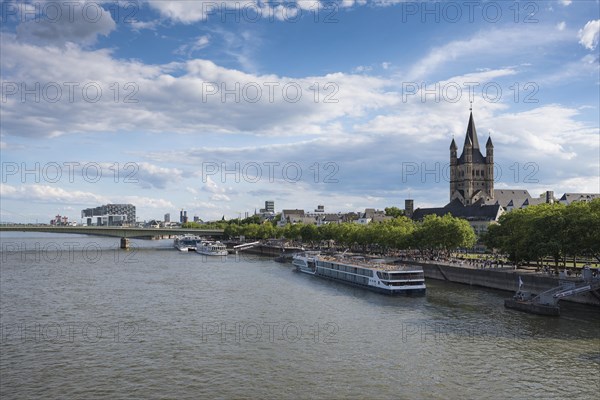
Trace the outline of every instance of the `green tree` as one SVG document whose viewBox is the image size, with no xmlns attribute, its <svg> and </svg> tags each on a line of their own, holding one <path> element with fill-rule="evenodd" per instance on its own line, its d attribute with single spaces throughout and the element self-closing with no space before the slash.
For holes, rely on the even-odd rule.
<svg viewBox="0 0 600 400">
<path fill-rule="evenodd" d="M 395 218 L 399 217 L 404 215 L 404 211 L 398 208 L 398 207 L 393 206 L 391 207 L 387 207 L 384 209 L 386 216 L 391 216 Z"/>
<path fill-rule="evenodd" d="M 472 228 L 466 220 L 460 218 L 456 218 L 449 214 L 440 217 L 434 214 L 426 216 L 413 234 L 413 238 L 412 243 L 421 250 L 429 249 L 438 252 L 444 252 L 448 254 L 451 250 L 460 247 L 472 247 L 476 241 L 476 236 Z"/>
</svg>

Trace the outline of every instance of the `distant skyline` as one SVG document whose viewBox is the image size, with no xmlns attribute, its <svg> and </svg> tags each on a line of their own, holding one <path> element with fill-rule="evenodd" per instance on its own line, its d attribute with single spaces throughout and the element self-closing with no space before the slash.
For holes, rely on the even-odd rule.
<svg viewBox="0 0 600 400">
<path fill-rule="evenodd" d="M 404 199 L 415 199 L 415 208 L 441 206 L 449 202 L 449 147 L 453 136 L 461 152 L 471 106 L 480 144 L 491 135 L 494 143 L 495 189 L 526 188 L 534 198 L 549 189 L 559 196 L 566 192 L 600 193 L 600 58 L 599 54 L 600 2 L 566 0 L 513 2 L 495 1 L 416 3 L 394 0 L 366 1 L 149 1 L 131 2 L 99 1 L 95 2 L 17 1 L 0 3 L 0 64 L 1 70 L 0 147 L 2 168 L 0 221 L 46 223 L 58 213 L 79 222 L 82 209 L 109 203 L 133 203 L 140 220 L 161 219 L 182 209 L 205 220 L 230 219 L 264 208 L 265 200 L 274 200 L 276 208 L 313 210 L 321 203 L 327 212 L 357 211 L 366 208 L 404 207 Z"/>
</svg>

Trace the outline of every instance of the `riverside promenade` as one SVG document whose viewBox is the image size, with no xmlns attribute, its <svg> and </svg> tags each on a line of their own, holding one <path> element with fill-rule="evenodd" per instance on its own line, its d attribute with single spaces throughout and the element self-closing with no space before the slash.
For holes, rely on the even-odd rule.
<svg viewBox="0 0 600 400">
<path fill-rule="evenodd" d="M 476 262 L 470 262 L 462 259 L 444 260 L 438 260 L 418 259 L 411 256 L 394 256 L 388 255 L 383 257 L 394 262 L 422 266 L 426 279 L 433 279 L 482 287 L 503 290 L 514 293 L 518 290 L 520 277 L 522 281 L 524 289 L 536 294 L 559 286 L 561 280 L 568 280 L 574 282 L 579 282 L 581 278 L 573 276 L 564 276 L 561 272 L 560 276 L 554 276 L 538 271 L 533 267 L 521 267 L 492 260 Z M 240 250 L 246 253 L 269 257 L 274 257 L 282 261 L 290 261 L 293 254 L 306 248 L 300 243 L 294 243 L 287 246 L 264 243 L 251 248 Z M 566 301 L 591 305 L 600 307 L 600 291 L 593 291 L 587 293 L 562 299 Z M 329 252 L 337 250 L 331 249 L 311 248 L 315 250 Z M 364 253 L 351 253 L 364 256 Z"/>
<path fill-rule="evenodd" d="M 515 292 L 519 287 L 519 277 L 522 281 L 524 289 L 537 294 L 558 286 L 561 280 L 567 280 L 578 283 L 581 279 L 577 277 L 562 276 L 552 276 L 538 272 L 533 268 L 516 268 L 512 265 L 493 268 L 482 268 L 478 265 L 463 263 L 428 260 L 417 260 L 403 259 L 398 262 L 422 266 L 426 278 L 447 281 L 451 282 Z M 586 304 L 600 307 L 600 293 L 594 291 L 567 298 L 564 301 Z"/>
</svg>

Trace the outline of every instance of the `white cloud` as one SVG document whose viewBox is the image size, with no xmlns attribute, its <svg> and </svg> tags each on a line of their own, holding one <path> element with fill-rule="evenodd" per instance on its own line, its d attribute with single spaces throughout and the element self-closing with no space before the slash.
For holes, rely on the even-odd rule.
<svg viewBox="0 0 600 400">
<path fill-rule="evenodd" d="M 158 209 L 163 210 L 176 208 L 171 201 L 160 198 L 159 199 L 146 197 L 136 196 L 123 196 L 119 202 L 130 203 L 136 206 L 136 209 L 140 208 L 141 209 L 149 208 L 150 209 Z"/>
<path fill-rule="evenodd" d="M 317 10 L 321 3 L 316 0 L 300 0 L 296 2 L 273 2 L 245 0 L 233 2 L 220 2 L 199 0 L 193 1 L 174 1 L 148 0 L 150 7 L 159 11 L 162 17 L 178 23 L 189 24 L 206 20 L 213 17 L 225 22 L 242 21 L 252 22 L 261 18 L 270 20 L 287 21 L 292 22 L 306 14 L 303 10 Z"/>
<path fill-rule="evenodd" d="M 56 186 L 34 184 L 30 185 L 13 186 L 5 184 L 0 184 L 0 194 L 3 199 L 21 200 L 30 202 L 43 203 L 81 204 L 103 204 L 109 202 L 108 198 L 93 193 L 76 190 L 69 191 Z"/>
<path fill-rule="evenodd" d="M 219 3 L 212 1 L 197 0 L 195 1 L 175 1 L 149 0 L 148 2 L 151 8 L 156 9 L 165 18 L 185 24 L 189 24 L 200 21 L 206 20 L 207 16 L 218 10 Z"/>
<path fill-rule="evenodd" d="M 372 71 L 372 67 L 370 66 L 358 66 L 354 68 L 352 72 L 357 73 L 363 73 Z"/>
<path fill-rule="evenodd" d="M 564 63 L 560 69 L 541 76 L 536 78 L 535 82 L 541 86 L 553 86 L 557 85 L 566 86 L 570 85 L 574 81 L 598 76 L 599 68 L 597 57 L 591 54 L 587 54 L 587 55 L 578 60 Z"/>
<path fill-rule="evenodd" d="M 385 89 L 392 82 L 371 76 L 338 73 L 294 79 L 285 76 L 251 74 L 219 66 L 211 61 L 199 59 L 161 65 L 147 65 L 135 60 L 122 60 L 113 58 L 109 50 L 86 50 L 72 44 L 62 47 L 38 46 L 16 42 L 11 34 L 3 34 L 0 38 L 4 54 L 0 62 L 5 80 L 17 84 L 15 95 L 8 95 L 3 107 L 2 134 L 50 137 L 83 132 L 124 132 L 131 131 L 189 133 L 200 135 L 204 132 L 217 133 L 251 133 L 263 135 L 320 134 L 327 132 L 342 117 L 360 117 L 368 111 L 395 104 L 396 98 Z M 23 103 L 21 96 L 22 89 L 35 87 L 36 82 L 40 83 L 39 102 L 30 94 Z M 62 94 L 57 101 L 45 96 L 55 96 L 56 88 L 43 89 L 52 82 L 57 82 Z M 76 82 L 73 99 L 65 82 Z M 225 95 L 226 90 L 234 91 L 234 95 Z"/>
<path fill-rule="evenodd" d="M 452 63 L 468 60 L 471 55 L 476 53 L 481 57 L 488 56 L 490 60 L 505 56 L 514 58 L 515 54 L 530 51 L 529 49 L 539 49 L 540 46 L 568 39 L 567 34 L 554 30 L 550 30 L 544 26 L 536 24 L 529 24 L 537 26 L 521 26 L 516 28 L 500 29 L 488 29 L 474 33 L 470 38 L 461 40 L 454 40 L 442 46 L 434 48 L 427 53 L 423 58 L 414 64 L 405 77 L 405 81 L 412 81 L 426 78 L 429 75 Z"/>
<path fill-rule="evenodd" d="M 206 47 L 210 44 L 210 35 L 203 35 L 198 37 L 194 38 L 193 42 L 189 44 L 185 44 L 179 47 L 175 52 L 176 54 L 185 55 L 189 57 L 194 53 Z"/>
<path fill-rule="evenodd" d="M 129 24 L 132 30 L 138 32 L 145 29 L 152 30 L 156 30 L 160 23 L 161 22 L 157 20 L 149 21 L 140 21 L 133 19 L 132 19 Z"/>
<path fill-rule="evenodd" d="M 205 179 L 205 184 L 202 188 L 202 190 L 211 193 L 225 193 L 225 189 L 218 186 L 210 176 L 206 176 Z"/>
<path fill-rule="evenodd" d="M 63 2 L 42 2 L 42 6 L 38 4 L 25 15 L 35 15 L 35 18 L 28 19 L 24 16 L 20 17 L 21 23 L 16 27 L 17 39 L 23 41 L 39 44 L 63 45 L 69 42 L 88 44 L 94 43 L 99 35 L 106 36 L 116 29 L 116 24 L 110 12 L 101 7 L 101 3 L 81 1 Z M 41 15 L 42 10 L 46 10 L 47 15 Z M 50 7 L 43 3 L 51 3 Z"/>
<path fill-rule="evenodd" d="M 566 27 L 566 25 L 565 21 L 562 21 L 556 25 L 557 29 L 560 31 L 564 31 Z"/>
<path fill-rule="evenodd" d="M 222 194 L 216 194 L 210 197 L 210 199 L 214 201 L 228 201 L 232 200 L 226 195 Z"/>
<path fill-rule="evenodd" d="M 564 6 L 569 6 L 572 2 L 572 0 L 559 0 L 560 3 Z"/>
<path fill-rule="evenodd" d="M 585 28 L 580 29 L 578 33 L 579 43 L 586 48 L 590 50 L 594 50 L 598 44 L 600 33 L 600 20 L 596 20 L 588 21 L 584 27 Z"/>
<path fill-rule="evenodd" d="M 363 5 L 367 4 L 367 0 L 342 0 L 340 4 L 340 7 L 345 8 L 349 8 L 354 6 L 355 5 L 360 6 L 358 5 Z"/>
<path fill-rule="evenodd" d="M 169 168 L 161 167 L 145 162 L 138 163 L 132 163 L 133 168 L 129 168 L 127 172 L 131 175 L 130 180 L 134 180 L 139 183 L 142 187 L 149 188 L 153 188 L 151 187 L 162 189 L 166 187 L 170 183 L 176 183 L 181 180 L 184 174 L 183 171 L 177 168 Z"/>
<path fill-rule="evenodd" d="M 205 183 L 201 190 L 205 192 L 211 193 L 210 200 L 215 201 L 231 201 L 231 199 L 226 193 L 233 194 L 233 189 L 219 186 L 210 176 L 204 177 Z M 229 176 L 233 182 L 239 183 L 237 177 L 233 176 Z M 227 178 L 227 176 L 224 177 Z"/>
</svg>

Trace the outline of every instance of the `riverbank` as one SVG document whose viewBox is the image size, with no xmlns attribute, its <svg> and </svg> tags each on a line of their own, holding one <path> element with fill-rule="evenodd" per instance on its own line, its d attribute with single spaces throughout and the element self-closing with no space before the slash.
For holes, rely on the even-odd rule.
<svg viewBox="0 0 600 400">
<path fill-rule="evenodd" d="M 512 266 L 489 268 L 479 268 L 475 265 L 468 264 L 458 265 L 451 265 L 433 261 L 403 260 L 399 262 L 422 266 L 426 279 L 433 279 L 487 288 L 503 290 L 513 293 L 518 290 L 519 276 L 522 280 L 524 289 L 537 294 L 558 286 L 560 281 L 559 277 L 546 275 L 527 268 L 516 268 Z M 251 254 L 276 258 L 280 261 L 285 262 L 291 261 L 292 254 L 304 250 L 300 247 L 283 247 L 262 244 L 242 251 Z M 566 301 L 600 307 L 600 294 L 594 291 L 562 299 Z M 578 281 L 575 277 L 567 280 Z"/>
<path fill-rule="evenodd" d="M 404 263 L 422 266 L 426 278 L 446 281 L 481 287 L 504 290 L 514 292 L 518 289 L 520 277 L 522 281 L 524 289 L 536 294 L 546 291 L 559 285 L 559 277 L 543 275 L 526 269 L 515 269 L 511 267 L 488 269 L 482 269 L 466 266 L 455 266 L 442 264 L 433 262 L 411 261 L 401 261 Z M 595 292 L 589 292 L 583 294 L 563 299 L 565 301 L 591 305 L 600 307 L 600 294 Z M 573 277 L 568 280 L 577 281 Z"/>
</svg>

